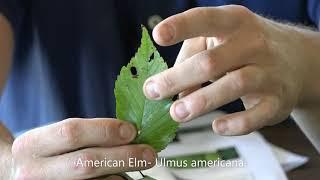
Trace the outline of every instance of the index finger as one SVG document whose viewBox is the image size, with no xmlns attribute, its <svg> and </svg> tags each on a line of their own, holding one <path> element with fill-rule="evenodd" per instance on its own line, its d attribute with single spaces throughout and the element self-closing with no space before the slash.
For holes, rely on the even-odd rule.
<svg viewBox="0 0 320 180">
<path fill-rule="evenodd" d="M 69 119 L 43 127 L 38 128 L 30 131 L 17 138 L 12 147 L 13 153 L 19 156 L 20 155 L 44 156 L 46 157 L 74 151 L 80 148 L 95 147 L 107 147 L 123 145 L 127 144 L 135 138 L 136 134 L 135 127 L 130 123 L 118 120 L 110 119 L 75 119 Z"/>
<path fill-rule="evenodd" d="M 243 19 L 247 17 L 248 14 L 252 14 L 248 9 L 242 6 L 234 5 L 228 5 L 230 6 L 210 7 L 206 7 L 194 8 L 184 12 L 172 16 L 164 20 L 157 25 L 153 31 L 153 38 L 159 45 L 166 46 L 172 45 L 180 42 L 184 40 L 192 38 L 201 36 L 208 37 L 217 37 L 222 38 L 228 35 L 237 30 Z"/>
</svg>

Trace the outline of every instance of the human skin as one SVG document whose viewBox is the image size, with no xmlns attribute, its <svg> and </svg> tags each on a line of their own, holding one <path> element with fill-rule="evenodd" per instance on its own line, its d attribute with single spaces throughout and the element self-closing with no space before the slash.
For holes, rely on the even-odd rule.
<svg viewBox="0 0 320 180">
<path fill-rule="evenodd" d="M 17 138 L 13 142 L 1 143 L 1 172 L 6 172 L 6 177 L 1 174 L 1 178 L 6 179 L 79 179 L 99 178 L 104 179 L 105 175 L 145 169 L 152 167 L 155 161 L 156 155 L 153 149 L 146 145 L 127 145 L 135 138 L 136 132 L 134 126 L 129 123 L 119 120 L 103 118 L 104 119 L 80 119 L 75 118 L 65 120 L 46 126 L 34 129 L 27 132 Z M 80 165 L 88 161 L 100 161 L 105 159 L 120 162 L 120 160 L 125 162 L 123 167 L 99 165 L 100 166 Z M 135 158 L 138 160 L 145 160 L 151 163 L 144 167 L 133 167 L 129 166 L 129 158 Z"/>
<path fill-rule="evenodd" d="M 224 7 L 196 8 L 168 18 L 162 22 L 154 29 L 153 36 L 157 43 L 164 46 L 172 45 L 184 41 L 175 66 L 147 80 L 144 87 L 145 93 L 148 98 L 157 100 L 180 93 L 180 99 L 173 104 L 170 111 L 173 118 L 179 122 L 186 122 L 233 100 L 241 98 L 245 105 L 246 111 L 230 114 L 215 120 L 213 124 L 214 131 L 223 135 L 237 135 L 246 134 L 267 125 L 271 125 L 282 121 L 292 112 L 299 125 L 316 146 L 319 147 L 319 121 L 320 85 L 318 75 L 320 67 L 318 52 L 320 45 L 319 33 L 300 27 L 278 23 L 259 16 L 241 6 L 222 6 Z M 124 140 L 120 138 L 120 125 L 130 125 L 119 120 L 101 119 L 69 119 L 50 125 L 32 130 L 15 139 L 4 126 L 0 124 L 0 173 L 7 179 L 35 179 L 39 178 L 54 179 L 59 175 L 58 179 L 85 179 L 134 169 L 127 168 L 121 169 L 108 169 L 74 168 L 72 160 L 82 157 L 86 159 L 101 159 L 102 155 L 109 154 L 113 158 L 127 159 L 128 154 L 154 162 L 155 156 L 154 151 L 146 145 L 128 145 L 136 133 L 134 128 Z M 0 89 L 3 88 L 11 60 L 13 43 L 13 34 L 9 24 L 2 15 L 0 21 L 0 78 Z M 209 81 L 215 82 L 204 88 L 199 88 L 200 84 Z M 142 156 L 145 150 L 149 151 L 148 156 Z M 185 106 L 186 112 L 181 105 Z"/>
<path fill-rule="evenodd" d="M 237 99 L 241 98 L 246 110 L 241 112 L 225 115 L 214 120 L 212 126 L 215 132 L 222 135 L 240 135 L 247 134 L 268 125 L 273 125 L 282 121 L 292 114 L 298 124 L 319 151 L 320 149 L 320 57 L 319 53 L 320 45 L 320 33 L 304 27 L 280 23 L 260 16 L 242 6 L 231 5 L 227 6 L 195 8 L 167 18 L 157 25 L 153 31 L 153 38 L 159 45 L 168 46 L 184 41 L 174 67 L 149 78 L 144 85 L 144 93 L 150 99 L 158 100 L 172 96 L 180 93 L 180 98 L 171 105 L 170 113 L 174 120 L 181 122 L 187 122 L 199 116 Z M 201 89 L 201 84 L 209 81 L 213 83 Z"/>
<path fill-rule="evenodd" d="M 0 179 L 9 180 L 23 179 L 23 180 L 46 179 L 87 179 L 91 178 L 104 179 L 121 179 L 120 176 L 115 176 L 109 177 L 108 174 L 113 174 L 130 171 L 146 169 L 151 167 L 155 164 L 156 154 L 154 150 L 148 145 L 130 145 L 130 143 L 135 137 L 137 133 L 135 127 L 130 123 L 114 119 L 107 118 L 97 119 L 89 119 L 71 118 L 47 126 L 36 128 L 25 133 L 15 139 L 4 125 L 0 121 Z M 10 24 L 5 17 L 0 15 L 0 92 L 3 89 L 11 63 L 13 45 L 13 32 Z M 86 161 L 105 160 L 122 160 L 125 162 L 123 167 L 110 167 L 102 165 L 98 166 L 83 166 L 76 162 L 80 159 L 82 163 Z M 128 162 L 129 158 L 136 158 L 137 161 L 144 160 L 151 163 L 144 167 L 130 167 Z"/>
</svg>

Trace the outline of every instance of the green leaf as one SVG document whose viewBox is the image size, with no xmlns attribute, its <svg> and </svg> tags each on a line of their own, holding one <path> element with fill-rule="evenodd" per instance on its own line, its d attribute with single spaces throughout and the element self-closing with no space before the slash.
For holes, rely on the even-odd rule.
<svg viewBox="0 0 320 180">
<path fill-rule="evenodd" d="M 130 61 L 128 65 L 122 68 L 120 74 L 117 78 L 115 85 L 116 109 L 116 115 L 118 119 L 129 121 L 135 125 L 139 133 L 133 143 L 150 145 L 158 152 L 165 148 L 173 139 L 178 125 L 175 121 L 173 121 L 169 113 L 169 109 L 172 103 L 172 99 L 168 99 L 157 101 L 148 100 L 144 95 L 143 90 L 143 84 L 147 78 L 168 68 L 165 62 L 158 52 L 151 39 L 146 28 L 142 26 L 142 34 L 141 45 L 135 55 Z"/>
</svg>

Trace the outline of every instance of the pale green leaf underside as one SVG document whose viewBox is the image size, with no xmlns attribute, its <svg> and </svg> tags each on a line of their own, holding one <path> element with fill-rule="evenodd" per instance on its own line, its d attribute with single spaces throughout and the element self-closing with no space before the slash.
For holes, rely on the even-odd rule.
<svg viewBox="0 0 320 180">
<path fill-rule="evenodd" d="M 169 109 L 173 100 L 167 99 L 159 101 L 151 101 L 146 98 L 143 93 L 143 84 L 147 78 L 168 68 L 167 65 L 156 49 L 148 33 L 147 29 L 143 27 L 142 34 L 141 45 L 134 57 L 131 60 L 128 65 L 122 68 L 120 74 L 117 78 L 115 85 L 116 109 L 116 114 L 118 119 L 129 121 L 135 125 L 139 132 L 134 142 L 140 144 L 149 144 L 158 151 L 160 151 L 166 147 L 172 140 L 175 136 L 175 134 L 178 124 L 174 121 L 172 119 L 169 113 Z M 131 68 L 136 67 L 137 74 L 135 77 L 132 73 Z"/>
</svg>

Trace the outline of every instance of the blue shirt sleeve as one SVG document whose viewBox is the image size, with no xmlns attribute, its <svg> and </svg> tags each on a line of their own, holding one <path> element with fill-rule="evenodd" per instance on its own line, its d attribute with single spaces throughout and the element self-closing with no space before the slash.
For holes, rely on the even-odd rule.
<svg viewBox="0 0 320 180">
<path fill-rule="evenodd" d="M 6 17 L 10 23 L 15 32 L 16 31 L 17 31 L 21 23 L 24 12 L 23 13 L 23 8 L 21 0 L 0 0 L 0 13 Z"/>
<path fill-rule="evenodd" d="M 309 16 L 313 23 L 317 25 L 318 28 L 320 28 L 320 0 L 308 0 L 308 12 Z"/>
</svg>

